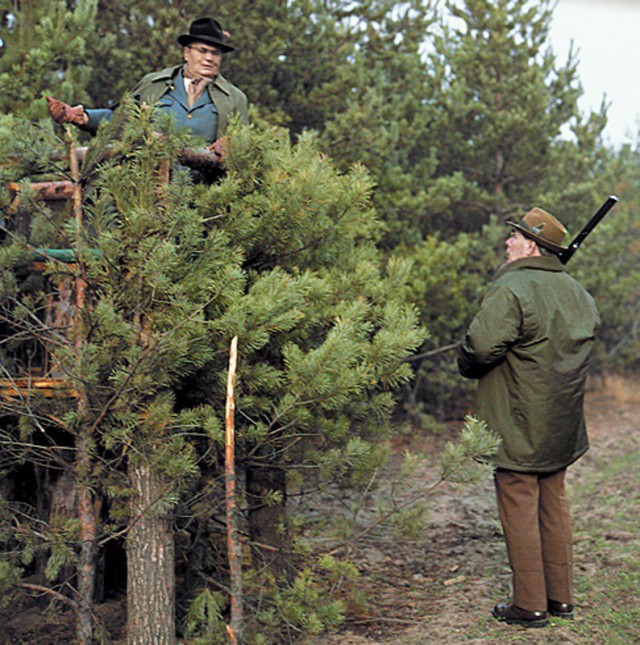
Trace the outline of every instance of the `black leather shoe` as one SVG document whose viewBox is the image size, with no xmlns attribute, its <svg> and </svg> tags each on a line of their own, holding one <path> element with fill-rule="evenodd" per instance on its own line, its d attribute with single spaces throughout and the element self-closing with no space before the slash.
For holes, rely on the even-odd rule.
<svg viewBox="0 0 640 645">
<path fill-rule="evenodd" d="M 573 605 L 568 603 L 562 603 L 549 599 L 548 600 L 548 611 L 551 616 L 568 620 L 573 620 L 574 618 Z"/>
<path fill-rule="evenodd" d="M 514 625 L 520 625 L 526 627 L 533 627 L 537 628 L 547 626 L 549 623 L 546 612 L 535 611 L 531 611 L 520 608 L 513 604 L 508 604 L 498 603 L 492 611 L 492 616 L 499 621 Z"/>
</svg>

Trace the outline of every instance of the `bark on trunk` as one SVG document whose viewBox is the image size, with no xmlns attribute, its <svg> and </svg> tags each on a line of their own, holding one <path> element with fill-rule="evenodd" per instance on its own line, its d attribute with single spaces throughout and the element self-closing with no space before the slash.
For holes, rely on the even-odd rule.
<svg viewBox="0 0 640 645">
<path fill-rule="evenodd" d="M 94 496 L 92 490 L 92 428 L 90 424 L 84 423 L 79 427 L 76 439 L 76 459 L 77 509 L 79 521 L 79 537 L 80 543 L 77 572 L 78 578 L 78 607 L 76 631 L 79 645 L 90 645 L 93 641 L 94 622 L 93 611 L 93 597 L 95 588 L 96 568 L 96 542 L 98 527 L 98 504 L 94 502 Z M 75 281 L 75 309 L 73 321 L 73 335 L 77 361 L 78 374 L 82 375 L 82 359 L 85 337 L 83 317 L 86 303 L 86 283 L 80 274 Z M 66 132 L 69 149 L 70 172 L 73 179 L 73 187 L 72 192 L 74 217 L 78 233 L 80 232 L 83 224 L 82 192 L 77 154 L 73 136 L 69 127 Z M 87 395 L 80 377 L 77 395 L 77 405 L 80 418 L 84 417 L 88 407 Z"/>
<path fill-rule="evenodd" d="M 291 547 L 289 536 L 286 508 L 286 475 L 283 469 L 275 467 L 263 467 L 259 468 L 248 468 L 246 472 L 246 490 L 249 507 L 249 513 L 248 517 L 250 534 L 252 542 L 252 554 L 254 559 L 267 560 L 267 563 L 281 573 L 287 573 L 288 553 Z M 279 491 L 282 495 L 282 503 L 269 505 L 265 501 L 270 491 Z"/>
<path fill-rule="evenodd" d="M 158 502 L 166 489 L 166 481 L 151 465 L 139 461 L 133 461 L 128 465 L 131 485 L 135 492 L 135 498 L 132 503 L 132 525 L 127 538 L 127 645 L 175 645 L 175 595 L 174 546 L 171 516 Z"/>
<path fill-rule="evenodd" d="M 95 589 L 96 569 L 97 506 L 94 502 L 87 478 L 87 470 L 89 466 L 90 455 L 85 444 L 87 437 L 81 437 L 77 446 L 78 454 L 78 479 L 76 491 L 77 499 L 77 509 L 79 520 L 79 531 L 80 547 L 78 557 L 77 575 L 78 579 L 78 606 L 76 632 L 79 645 L 90 645 L 93 641 L 94 622 L 93 615 L 93 598 Z"/>
</svg>

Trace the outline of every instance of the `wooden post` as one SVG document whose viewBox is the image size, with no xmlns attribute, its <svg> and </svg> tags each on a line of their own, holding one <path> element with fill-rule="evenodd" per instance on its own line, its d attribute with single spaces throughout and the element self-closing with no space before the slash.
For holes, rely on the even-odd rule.
<svg viewBox="0 0 640 645">
<path fill-rule="evenodd" d="M 234 416 L 234 391 L 237 360 L 237 348 L 238 338 L 234 337 L 231 341 L 229 363 L 225 412 L 225 488 L 227 531 L 227 544 L 230 574 L 231 612 L 231 619 L 227 631 L 232 645 L 242 645 L 243 639 L 243 606 L 242 583 L 241 549 L 238 534 L 236 511 L 236 484 L 235 461 Z"/>
<path fill-rule="evenodd" d="M 72 196 L 73 212 L 77 235 L 79 235 L 83 224 L 82 189 L 80 181 L 79 161 L 75 144 L 69 130 L 66 131 L 69 139 L 69 153 L 70 173 L 74 183 L 73 187 Z M 77 275 L 76 280 L 76 319 L 75 324 L 81 323 L 82 313 L 85 304 L 86 294 L 86 283 L 82 275 Z M 78 349 L 82 342 L 81 335 L 76 332 L 76 344 Z M 78 263 L 78 270 L 81 270 L 81 263 Z"/>
<path fill-rule="evenodd" d="M 93 596 L 95 587 L 98 520 L 98 501 L 92 490 L 91 472 L 92 468 L 92 447 L 93 439 L 91 425 L 85 417 L 88 407 L 88 398 L 81 379 L 82 365 L 82 353 L 84 342 L 84 312 L 86 301 L 86 283 L 82 274 L 83 264 L 79 261 L 76 265 L 75 288 L 75 313 L 73 323 L 73 334 L 78 366 L 77 391 L 77 405 L 81 420 L 76 431 L 75 445 L 76 451 L 75 469 L 80 548 L 78 556 L 77 572 L 78 586 L 78 604 L 76 637 L 79 645 L 89 645 L 94 642 Z M 82 193 L 78 160 L 75 143 L 69 127 L 67 127 L 67 136 L 71 177 L 73 181 L 72 200 L 74 219 L 76 226 L 76 236 L 80 235 L 83 222 Z"/>
</svg>

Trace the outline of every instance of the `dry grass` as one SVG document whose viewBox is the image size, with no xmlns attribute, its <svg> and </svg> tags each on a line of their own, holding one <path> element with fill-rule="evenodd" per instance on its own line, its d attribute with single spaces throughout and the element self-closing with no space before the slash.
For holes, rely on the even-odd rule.
<svg viewBox="0 0 640 645">
<path fill-rule="evenodd" d="M 640 378 L 632 378 L 611 374 L 603 376 L 601 387 L 602 393 L 610 398 L 613 402 L 625 404 L 634 403 L 640 403 Z"/>
</svg>

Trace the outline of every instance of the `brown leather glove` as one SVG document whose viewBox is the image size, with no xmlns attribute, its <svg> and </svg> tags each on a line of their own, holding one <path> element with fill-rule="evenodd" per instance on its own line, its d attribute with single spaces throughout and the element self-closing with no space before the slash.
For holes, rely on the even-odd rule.
<svg viewBox="0 0 640 645">
<path fill-rule="evenodd" d="M 217 156 L 220 163 L 224 163 L 228 152 L 228 146 L 229 144 L 227 136 L 223 136 L 213 142 L 209 148 L 210 151 L 214 152 Z"/>
<path fill-rule="evenodd" d="M 50 96 L 46 96 L 48 110 L 53 120 L 60 124 L 71 123 L 78 125 L 82 125 L 86 124 L 88 117 L 84 110 L 83 106 L 79 105 L 72 107 L 65 103 Z"/>
</svg>

